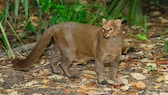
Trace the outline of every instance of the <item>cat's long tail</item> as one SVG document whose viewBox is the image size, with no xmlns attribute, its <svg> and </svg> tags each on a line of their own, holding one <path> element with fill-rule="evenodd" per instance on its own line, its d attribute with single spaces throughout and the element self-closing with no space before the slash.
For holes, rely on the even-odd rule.
<svg viewBox="0 0 168 95">
<path fill-rule="evenodd" d="M 53 36 L 55 31 L 54 32 L 54 28 L 50 27 L 52 28 L 47 29 L 41 37 L 39 41 L 38 41 L 36 45 L 27 57 L 26 59 L 22 60 L 15 59 L 12 63 L 13 64 L 13 68 L 17 69 L 18 70 L 27 70 L 31 65 L 37 61 L 44 51 L 47 46 L 50 42 L 50 41 Z"/>
</svg>

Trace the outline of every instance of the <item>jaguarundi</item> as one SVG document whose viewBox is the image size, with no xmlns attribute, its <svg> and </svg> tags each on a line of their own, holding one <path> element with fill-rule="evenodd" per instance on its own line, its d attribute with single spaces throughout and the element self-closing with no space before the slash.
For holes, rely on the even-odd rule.
<svg viewBox="0 0 168 95">
<path fill-rule="evenodd" d="M 122 36 L 121 21 L 120 19 L 114 20 L 110 20 L 102 19 L 102 27 L 100 27 L 92 25 L 84 24 L 72 22 L 66 22 L 61 24 L 57 24 L 47 29 L 41 37 L 37 44 L 36 45 L 30 53 L 24 60 L 20 60 L 16 59 L 13 62 L 13 67 L 18 70 L 24 70 L 28 69 L 31 65 L 37 61 L 44 51 L 47 46 L 50 42 L 50 41 L 53 36 L 54 42 L 54 48 L 56 53 L 54 56 L 55 63 L 51 63 L 52 68 L 56 70 L 52 70 L 54 71 L 58 71 L 54 67 L 56 63 L 61 62 L 60 66 L 61 68 L 64 72 L 66 76 L 70 78 L 74 78 L 75 76 L 70 73 L 68 69 L 70 65 L 74 62 L 81 62 L 81 60 L 87 61 L 91 59 L 95 59 L 95 67 L 98 78 L 98 83 L 103 84 L 107 83 L 107 81 L 104 75 L 104 63 L 110 63 L 111 65 L 110 70 L 111 79 L 116 82 L 116 76 L 119 64 L 119 62 L 122 50 L 123 38 Z"/>
</svg>

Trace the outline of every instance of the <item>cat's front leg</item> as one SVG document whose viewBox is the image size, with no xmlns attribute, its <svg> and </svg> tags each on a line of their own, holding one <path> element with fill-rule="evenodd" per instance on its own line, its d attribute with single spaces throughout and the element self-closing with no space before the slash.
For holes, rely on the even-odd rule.
<svg viewBox="0 0 168 95">
<path fill-rule="evenodd" d="M 102 60 L 98 59 L 97 59 L 95 63 L 95 67 L 98 78 L 98 83 L 103 85 L 107 84 L 107 81 L 105 80 L 104 71 L 104 64 Z"/>
<path fill-rule="evenodd" d="M 117 73 L 119 65 L 119 58 L 117 59 L 112 62 L 111 61 L 111 66 L 110 71 L 111 79 L 115 82 L 117 82 L 117 78 L 115 77 L 117 77 Z"/>
</svg>

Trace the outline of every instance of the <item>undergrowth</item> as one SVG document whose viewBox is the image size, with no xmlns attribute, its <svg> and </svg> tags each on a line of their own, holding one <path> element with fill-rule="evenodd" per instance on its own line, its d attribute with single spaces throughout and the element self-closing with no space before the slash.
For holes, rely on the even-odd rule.
<svg viewBox="0 0 168 95">
<path fill-rule="evenodd" d="M 77 22 L 95 25 L 100 26 L 102 18 L 111 19 L 120 19 L 124 20 L 129 23 L 127 24 L 133 25 L 137 25 L 141 27 L 143 31 L 144 32 L 136 36 L 141 39 L 146 40 L 146 20 L 145 16 L 143 16 L 141 8 L 141 0 L 106 0 L 106 2 L 102 3 L 91 2 L 87 3 L 81 3 L 77 0 L 73 0 L 76 1 L 72 3 L 70 2 L 64 2 L 69 0 L 6 0 L 6 6 L 4 10 L 0 13 L 1 28 L 1 32 L 3 28 L 3 32 L 3 42 L 4 46 L 7 51 L 8 56 L 14 57 L 11 47 L 17 46 L 20 42 L 23 46 L 22 38 L 26 38 L 30 35 L 37 35 L 37 36 L 43 32 L 49 27 L 55 24 L 72 21 Z M 15 35 L 17 39 L 15 43 L 13 44 L 10 43 L 7 37 L 6 30 L 13 32 L 11 34 Z M 126 8 L 128 10 L 127 14 L 123 14 L 125 11 Z M 160 0 L 155 0 L 153 1 L 157 2 Z M 18 32 L 18 30 L 22 30 L 22 32 Z M 105 4 L 106 6 L 103 5 Z"/>
</svg>

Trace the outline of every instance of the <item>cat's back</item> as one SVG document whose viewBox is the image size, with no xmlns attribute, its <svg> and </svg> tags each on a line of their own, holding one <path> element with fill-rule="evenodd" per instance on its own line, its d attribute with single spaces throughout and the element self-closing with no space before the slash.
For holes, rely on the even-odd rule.
<svg viewBox="0 0 168 95">
<path fill-rule="evenodd" d="M 73 30 L 82 31 L 87 30 L 88 31 L 92 31 L 100 29 L 100 27 L 94 25 L 86 24 L 79 23 L 75 22 L 66 22 L 59 25 L 63 27 L 62 28 L 66 30 L 66 29 Z"/>
<path fill-rule="evenodd" d="M 89 37 L 93 36 L 92 37 L 99 34 L 101 27 L 95 26 L 96 25 L 85 24 L 74 22 L 63 22 L 65 23 L 57 24 L 54 26 L 53 27 L 56 35 L 54 36 L 69 36 L 67 35 L 71 36 L 70 35 L 76 38 L 79 37 L 87 37 L 85 38 Z"/>
</svg>

